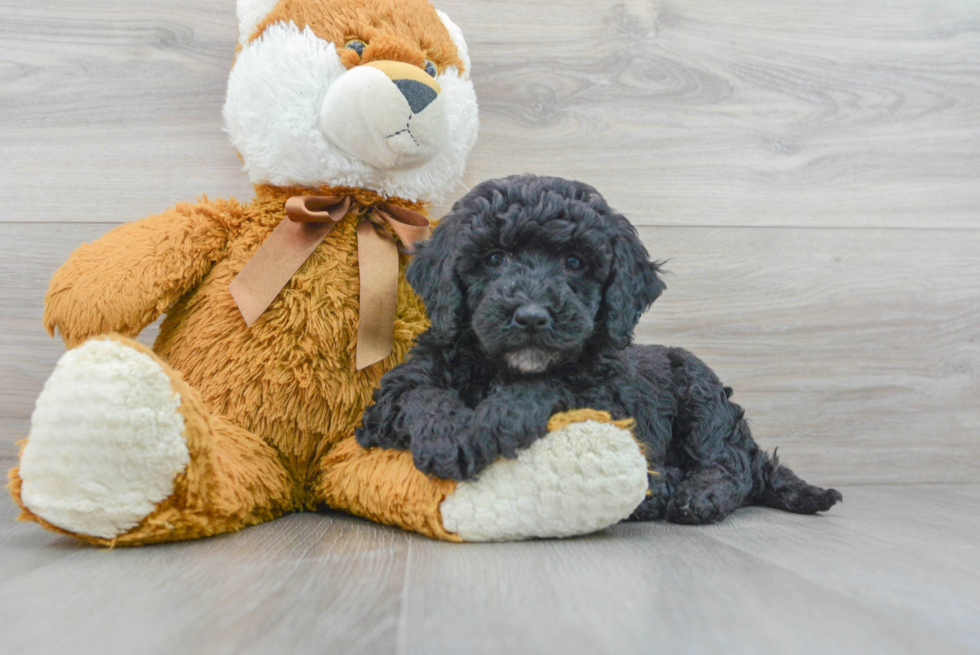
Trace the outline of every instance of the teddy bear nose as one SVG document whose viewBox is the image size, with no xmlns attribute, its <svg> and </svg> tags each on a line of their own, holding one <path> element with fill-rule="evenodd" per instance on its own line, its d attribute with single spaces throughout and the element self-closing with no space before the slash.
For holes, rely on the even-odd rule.
<svg viewBox="0 0 980 655">
<path fill-rule="evenodd" d="M 513 316 L 514 322 L 527 332 L 535 332 L 546 328 L 550 326 L 552 322 L 550 313 L 543 307 L 537 304 L 528 304 L 520 307 L 516 310 Z"/>
<path fill-rule="evenodd" d="M 437 98 L 438 94 L 434 89 L 418 81 L 410 79 L 398 79 L 393 82 L 408 102 L 411 110 L 414 114 L 418 114 L 423 110 Z"/>
</svg>

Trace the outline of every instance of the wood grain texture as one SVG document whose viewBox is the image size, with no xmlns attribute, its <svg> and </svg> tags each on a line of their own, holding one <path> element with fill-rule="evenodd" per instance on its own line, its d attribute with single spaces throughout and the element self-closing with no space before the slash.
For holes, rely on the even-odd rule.
<svg viewBox="0 0 980 655">
<path fill-rule="evenodd" d="M 669 258 L 668 291 L 643 318 L 636 334 L 639 342 L 684 346 L 699 355 L 736 391 L 734 399 L 746 407 L 757 439 L 768 449 L 779 445 L 781 455 L 799 474 L 821 484 L 962 482 L 980 481 L 980 378 L 980 232 L 964 231 L 677 228 L 641 228 L 641 236 L 655 257 Z M 35 225 L 0 223 L 0 275 L 6 282 L 1 296 L 8 311 L 0 316 L 0 453 L 9 460 L 15 453 L 14 442 L 26 436 L 33 402 L 63 349 L 60 341 L 47 336 L 40 325 L 47 280 L 75 245 L 98 237 L 112 226 L 95 224 L 60 226 L 60 240 L 37 243 Z M 141 339 L 150 344 L 156 331 L 151 329 Z M 750 251 L 766 254 L 747 260 Z"/>
<path fill-rule="evenodd" d="M 111 551 L 89 548 L 25 524 L 13 524 L 10 500 L 4 500 L 2 544 L 0 551 L 0 602 L 6 627 L 19 626 L 16 634 L 6 629 L 0 647 L 5 654 L 71 652 L 84 653 L 311 653 L 318 652 L 365 653 L 393 652 L 396 641 L 407 550 L 406 534 L 352 519 L 333 520 L 312 514 L 298 515 L 234 535 L 182 545 Z"/>
<path fill-rule="evenodd" d="M 977 49 L 980 45 L 980 5 L 963 0 L 899 3 L 848 0 L 730 3 L 708 0 L 685 2 L 572 0 L 560 3 L 460 2 L 460 17 L 475 35 L 474 74 L 479 76 L 483 126 L 476 168 L 495 175 L 523 169 L 585 179 L 645 225 L 978 227 L 980 121 Z"/>
<path fill-rule="evenodd" d="M 660 523 L 621 525 L 588 538 L 493 545 L 449 545 L 340 515 L 295 515 L 233 535 L 189 543 L 110 551 L 84 546 L 30 524 L 12 522 L 13 505 L 0 499 L 0 612 L 5 626 L 0 647 L 6 655 L 30 655 L 70 650 L 74 653 L 326 653 L 560 653 L 761 653 L 968 653 L 980 649 L 980 519 L 974 509 L 980 501 L 980 486 L 861 487 L 844 489 L 845 503 L 822 517 L 805 517 L 759 508 L 743 510 L 719 525 L 699 528 Z"/>
<path fill-rule="evenodd" d="M 0 9 L 0 193 L 5 200 L 0 221 L 125 221 L 161 211 L 178 201 L 192 201 L 202 193 L 251 197 L 251 188 L 222 129 L 221 112 L 228 72 L 237 38 L 233 1 L 214 0 L 156 3 L 148 0 L 96 2 L 55 0 L 41 3 L 1 2 Z"/>
<path fill-rule="evenodd" d="M 857 501 L 855 514 L 846 513 L 844 522 L 808 521 L 799 516 L 784 516 L 767 523 L 761 534 L 759 520 L 767 520 L 759 509 L 735 515 L 727 525 L 710 527 L 705 531 L 715 539 L 826 588 L 834 590 L 881 609 L 911 625 L 924 620 L 932 630 L 954 641 L 980 648 L 980 593 L 980 548 L 977 541 L 977 498 L 975 486 L 919 486 L 859 489 L 847 492 L 846 502 Z M 876 509 L 866 515 L 864 509 L 872 507 Z"/>
<path fill-rule="evenodd" d="M 440 3 L 468 33 L 483 128 L 465 180 L 470 186 L 488 177 L 526 170 L 589 180 L 638 225 L 653 256 L 670 259 L 670 291 L 642 321 L 638 340 L 688 347 L 716 368 L 747 408 L 760 443 L 780 450 L 800 473 L 826 484 L 980 481 L 979 331 L 980 123 L 980 5 L 963 0 L 879 4 L 870 0 L 728 4 L 714 0 L 687 2 L 557 0 L 539 3 L 451 0 Z M 137 218 L 199 195 L 251 197 L 251 190 L 221 127 L 221 105 L 235 41 L 234 3 L 229 0 L 15 2 L 0 0 L 0 268 L 0 458 L 13 459 L 16 441 L 26 436 L 32 403 L 62 349 L 39 329 L 46 280 L 72 249 L 121 221 Z"/>
<path fill-rule="evenodd" d="M 980 5 L 969 0 L 892 3 L 859 0 L 751 2 L 734 7 L 719 0 L 689 2 L 562 0 L 536 2 L 447 0 L 439 4 L 465 29 L 473 56 L 474 80 L 481 103 L 482 134 L 467 175 L 467 183 L 525 170 L 580 178 L 594 184 L 637 220 L 652 225 L 750 225 L 922 227 L 980 227 L 977 150 L 980 146 Z M 252 193 L 221 127 L 221 108 L 235 41 L 233 0 L 131 0 L 18 2 L 1 0 L 0 9 L 0 221 L 120 221 L 139 217 L 202 194 L 248 198 Z"/>
</svg>

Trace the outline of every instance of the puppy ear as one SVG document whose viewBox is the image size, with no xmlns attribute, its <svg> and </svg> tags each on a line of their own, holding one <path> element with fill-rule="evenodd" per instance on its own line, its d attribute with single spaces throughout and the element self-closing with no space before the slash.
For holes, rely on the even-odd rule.
<svg viewBox="0 0 980 655">
<path fill-rule="evenodd" d="M 624 348 L 631 342 L 634 329 L 641 316 L 667 287 L 658 275 L 658 265 L 650 260 L 646 249 L 640 240 L 634 226 L 623 216 L 617 215 L 611 217 L 618 230 L 612 245 L 613 255 L 609 279 L 605 291 L 601 313 L 603 327 L 610 342 L 617 348 Z"/>
<path fill-rule="evenodd" d="M 431 332 L 441 340 L 450 341 L 458 335 L 464 307 L 464 293 L 456 273 L 456 266 L 460 255 L 457 246 L 463 225 L 461 220 L 453 220 L 451 216 L 443 219 L 429 240 L 417 246 L 416 252 L 406 272 L 407 281 L 422 298 L 431 322 Z"/>
</svg>

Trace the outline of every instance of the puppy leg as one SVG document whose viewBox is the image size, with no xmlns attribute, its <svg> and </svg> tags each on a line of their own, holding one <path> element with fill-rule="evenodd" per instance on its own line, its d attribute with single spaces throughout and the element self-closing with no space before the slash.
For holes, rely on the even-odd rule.
<svg viewBox="0 0 980 655">
<path fill-rule="evenodd" d="M 719 521 L 732 512 L 745 504 L 751 493 L 752 487 L 752 478 L 747 469 L 739 470 L 740 467 L 727 464 L 716 463 L 711 465 L 699 467 L 689 472 L 674 491 L 666 506 L 666 518 L 672 522 L 692 524 L 705 524 Z"/>
<path fill-rule="evenodd" d="M 425 388 L 410 391 L 405 397 L 418 400 L 404 404 L 402 414 L 416 466 L 422 471 L 445 479 L 470 480 L 475 478 L 499 457 L 516 459 L 520 450 L 526 448 L 546 434 L 550 417 L 557 410 L 564 409 L 568 401 L 562 397 L 562 388 L 543 382 L 514 383 L 491 395 L 471 411 L 461 404 L 456 393 L 448 390 Z"/>
<path fill-rule="evenodd" d="M 666 507 L 666 517 L 671 521 L 683 523 L 710 523 L 720 520 L 749 500 L 753 491 L 752 455 L 758 451 L 744 419 L 741 407 L 729 401 L 730 391 L 723 386 L 717 377 L 705 364 L 684 349 L 670 348 L 668 353 L 678 406 L 671 449 L 685 473 L 684 478 L 677 486 Z"/>
<path fill-rule="evenodd" d="M 398 430 L 408 436 L 408 446 L 413 456 L 415 466 L 421 471 L 443 479 L 460 480 L 471 479 L 492 463 L 499 453 L 493 444 L 477 438 L 473 430 L 473 411 L 464 406 L 454 391 L 426 387 L 408 393 L 400 418 L 403 424 Z"/>
<path fill-rule="evenodd" d="M 667 505 L 681 479 L 681 472 L 675 468 L 656 468 L 648 471 L 648 489 L 646 497 L 626 521 L 635 522 L 659 520 L 665 518 Z"/>
<path fill-rule="evenodd" d="M 416 467 L 422 472 L 446 479 L 469 479 L 492 462 L 499 455 L 485 441 L 475 438 L 472 428 L 473 411 L 466 406 L 455 391 L 437 386 L 439 375 L 433 371 L 434 365 L 431 357 L 423 350 L 419 350 L 411 360 L 396 367 L 386 374 L 374 395 L 374 403 L 365 410 L 362 427 L 356 430 L 357 441 L 363 448 L 380 448 L 410 450 Z"/>
<path fill-rule="evenodd" d="M 463 403 L 456 391 L 433 386 L 433 377 L 426 369 L 428 363 L 420 356 L 388 372 L 375 395 L 375 403 L 366 410 L 362 427 L 357 432 L 358 443 L 365 448 L 377 447 L 409 449 L 412 453 L 416 467 L 424 473 L 451 480 L 473 480 L 500 456 L 510 459 L 516 458 L 519 450 L 526 448 L 546 434 L 549 420 L 553 413 L 566 408 L 570 398 L 564 388 L 545 382 L 514 383 L 491 395 L 472 410 Z"/>
<path fill-rule="evenodd" d="M 764 460 L 758 468 L 762 478 L 761 491 L 757 492 L 755 502 L 760 505 L 802 514 L 810 514 L 828 510 L 835 504 L 842 501 L 842 494 L 834 489 L 826 489 L 809 484 L 802 480 L 789 468 L 780 464 L 775 452 L 771 458 L 760 451 L 759 456 Z"/>
<path fill-rule="evenodd" d="M 741 407 L 729 400 L 731 393 L 707 366 L 686 350 L 671 348 L 668 352 L 678 408 L 671 451 L 686 473 L 668 504 L 666 513 L 669 520 L 686 523 L 705 523 L 717 521 L 741 506 L 754 503 L 797 513 L 813 513 L 827 510 L 843 498 L 838 491 L 809 485 L 758 447 L 753 439 Z"/>
</svg>

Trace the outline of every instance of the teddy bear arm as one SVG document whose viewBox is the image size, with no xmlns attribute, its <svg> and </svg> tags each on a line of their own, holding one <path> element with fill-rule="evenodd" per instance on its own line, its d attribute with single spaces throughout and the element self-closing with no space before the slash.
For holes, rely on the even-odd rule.
<svg viewBox="0 0 980 655">
<path fill-rule="evenodd" d="M 223 255 L 230 231 L 241 221 L 242 207 L 235 201 L 205 201 L 197 205 L 181 204 L 163 213 L 115 228 L 94 242 L 79 247 L 52 277 L 45 301 L 44 326 L 53 337 L 56 328 L 68 346 L 74 346 L 95 335 L 114 332 L 133 337 L 197 284 Z"/>
</svg>

